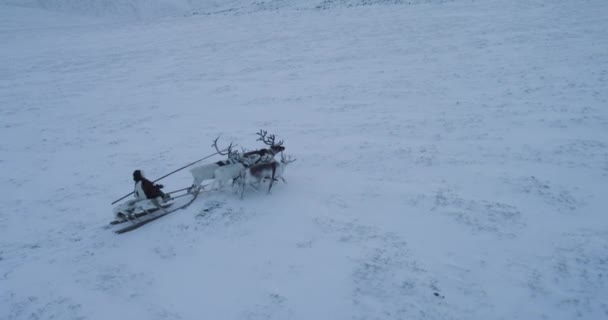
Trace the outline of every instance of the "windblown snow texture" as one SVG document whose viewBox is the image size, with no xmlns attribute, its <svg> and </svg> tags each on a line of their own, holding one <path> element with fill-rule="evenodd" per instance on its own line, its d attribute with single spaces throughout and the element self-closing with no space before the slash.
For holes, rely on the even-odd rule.
<svg viewBox="0 0 608 320">
<path fill-rule="evenodd" d="M 608 184 L 608 1 L 517 0 L 456 1 L 285 1 L 0 0 L 0 319 L 384 319 L 608 319 L 608 220 L 605 213 Z M 285 140 L 286 153 L 297 158 L 270 194 L 247 192 L 243 201 L 228 190 L 201 195 L 192 205 L 122 236 L 107 230 L 112 201 L 132 190 L 131 172 L 141 168 L 153 179 L 213 152 L 210 146 L 216 135 L 250 149 L 261 147 L 254 134 L 263 128 Z M 162 181 L 169 191 L 189 186 L 191 180 L 186 169 Z"/>
</svg>

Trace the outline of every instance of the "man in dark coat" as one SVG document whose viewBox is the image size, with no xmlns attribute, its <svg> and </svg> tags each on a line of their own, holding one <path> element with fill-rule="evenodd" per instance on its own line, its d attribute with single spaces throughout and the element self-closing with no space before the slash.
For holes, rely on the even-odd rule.
<svg viewBox="0 0 608 320">
<path fill-rule="evenodd" d="M 160 203 L 167 196 L 161 191 L 162 185 L 156 185 L 144 177 L 140 169 L 133 172 L 133 179 L 135 182 L 135 191 L 134 189 L 135 196 L 138 200 L 151 199 L 156 199 L 160 196 Z"/>
<path fill-rule="evenodd" d="M 133 173 L 133 180 L 135 181 L 134 192 L 135 199 L 131 199 L 120 205 L 114 208 L 115 220 L 124 220 L 138 208 L 145 211 L 155 207 L 164 210 L 162 204 L 166 201 L 170 200 L 170 196 L 161 191 L 162 185 L 157 185 L 145 178 L 141 170 L 135 170 Z"/>
</svg>

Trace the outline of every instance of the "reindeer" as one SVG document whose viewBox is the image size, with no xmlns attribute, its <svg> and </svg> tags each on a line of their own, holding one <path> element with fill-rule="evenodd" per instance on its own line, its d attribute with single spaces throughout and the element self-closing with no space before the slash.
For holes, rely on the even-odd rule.
<svg viewBox="0 0 608 320">
<path fill-rule="evenodd" d="M 269 194 L 274 181 L 275 181 L 279 178 L 286 183 L 285 179 L 282 176 L 286 166 L 290 163 L 295 161 L 297 159 L 285 158 L 281 153 L 281 160 L 279 161 L 274 160 L 268 163 L 259 163 L 242 170 L 240 173 L 238 183 L 239 181 L 240 195 L 242 200 L 246 186 L 254 184 L 260 185 L 263 180 L 270 179 L 269 187 L 267 193 Z"/>
<path fill-rule="evenodd" d="M 232 151 L 232 142 L 225 153 L 219 150 L 217 143 L 219 136 L 215 139 L 212 145 L 216 150 L 218 154 L 227 156 L 226 160 L 221 161 L 192 168 L 190 171 L 194 179 L 192 190 L 197 190 L 203 181 L 213 179 L 212 189 L 218 189 L 222 187 L 226 181 L 230 180 L 234 183 L 235 179 L 238 179 L 242 170 L 254 164 L 268 163 L 274 160 L 275 155 L 285 150 L 282 140 L 275 144 L 275 134 L 267 136 L 267 131 L 261 129 L 257 141 L 261 141 L 270 146 L 268 149 L 263 149 L 247 152 L 243 151 L 243 155 L 236 151 Z"/>
<path fill-rule="evenodd" d="M 200 188 L 200 184 L 205 180 L 214 179 L 212 188 L 219 188 L 227 180 L 237 178 L 244 167 L 241 163 L 241 157 L 237 151 L 232 151 L 232 142 L 226 150 L 226 152 L 222 152 L 217 146 L 218 136 L 214 141 L 212 145 L 220 155 L 227 156 L 227 160 L 220 161 L 210 164 L 201 165 L 190 169 L 190 171 L 194 179 L 192 187 L 194 189 Z"/>
<path fill-rule="evenodd" d="M 267 132 L 266 130 L 261 130 L 256 134 L 260 137 L 255 141 L 261 141 L 270 147 L 266 149 L 261 149 L 253 151 L 247 152 L 243 152 L 241 157 L 242 161 L 248 166 L 260 163 L 268 163 L 273 161 L 275 155 L 285 150 L 282 140 L 275 144 L 275 136 L 273 133 L 266 138 Z"/>
</svg>

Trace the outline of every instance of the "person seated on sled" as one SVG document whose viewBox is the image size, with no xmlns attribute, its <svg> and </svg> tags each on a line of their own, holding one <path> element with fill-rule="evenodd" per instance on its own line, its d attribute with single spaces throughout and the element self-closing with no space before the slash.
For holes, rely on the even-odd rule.
<svg viewBox="0 0 608 320">
<path fill-rule="evenodd" d="M 116 220 L 124 220 L 133 213 L 150 210 L 154 208 L 162 209 L 162 204 L 170 199 L 169 195 L 166 194 L 161 191 L 162 185 L 157 185 L 145 178 L 140 170 L 135 170 L 133 173 L 133 180 L 135 181 L 134 194 L 135 199 L 131 199 L 115 207 L 113 211 Z"/>
<path fill-rule="evenodd" d="M 152 201 L 155 205 L 159 207 L 164 201 L 168 200 L 168 195 L 162 192 L 163 185 L 155 184 L 144 177 L 140 169 L 133 172 L 133 179 L 135 182 L 135 188 L 134 192 L 136 200 L 144 200 L 148 199 Z"/>
</svg>

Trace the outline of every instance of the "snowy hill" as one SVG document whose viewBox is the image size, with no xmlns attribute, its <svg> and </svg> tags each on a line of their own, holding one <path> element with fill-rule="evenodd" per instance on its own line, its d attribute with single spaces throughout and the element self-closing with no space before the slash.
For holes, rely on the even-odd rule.
<svg viewBox="0 0 608 320">
<path fill-rule="evenodd" d="M 66 12 L 90 16 L 118 18 L 155 18 L 153 17 L 226 14 L 247 14 L 261 11 L 292 10 L 324 10 L 329 9 L 379 5 L 412 5 L 434 3 L 443 3 L 452 2 L 458 0 L 273 0 L 267 1 L 245 0 L 28 0 L 0 0 L 0 3 L 23 7 L 40 8 L 53 11 Z"/>
<path fill-rule="evenodd" d="M 608 220 L 604 209 L 608 178 L 608 17 L 606 1 L 238 1 L 24 1 L 0 1 L 0 192 L 0 319 L 603 319 L 608 317 Z M 112 217 L 112 201 L 132 190 L 131 171 L 141 168 L 153 179 L 213 152 L 210 144 L 217 135 L 251 150 L 261 146 L 254 133 L 263 128 L 285 139 L 286 153 L 297 157 L 271 195 L 249 191 L 242 200 L 228 190 L 203 194 L 193 205 L 127 234 L 117 235 L 105 228 Z M 189 186 L 191 180 L 186 169 L 162 181 L 168 190 Z"/>
</svg>

